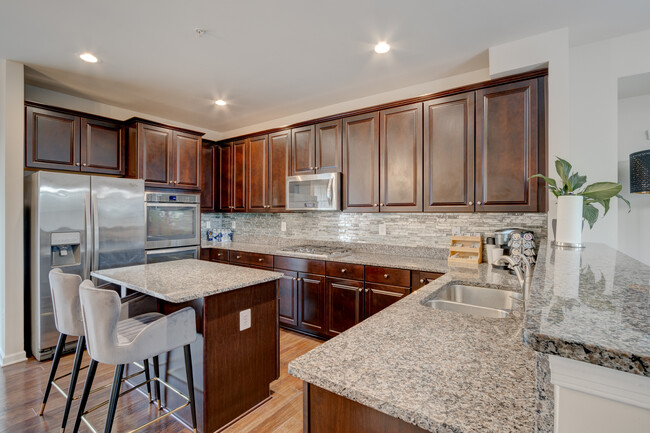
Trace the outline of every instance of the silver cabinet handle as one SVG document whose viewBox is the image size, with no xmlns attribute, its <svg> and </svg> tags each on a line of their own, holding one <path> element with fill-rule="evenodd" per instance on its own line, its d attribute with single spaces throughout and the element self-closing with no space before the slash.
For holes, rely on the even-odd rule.
<svg viewBox="0 0 650 433">
<path fill-rule="evenodd" d="M 480 205 L 478 206 L 482 205 L 482 202 L 481 201 L 477 201 L 477 205 Z"/>
<path fill-rule="evenodd" d="M 240 259 L 242 257 L 240 256 L 236 256 L 236 259 Z"/>
<path fill-rule="evenodd" d="M 389 275 L 388 274 L 384 274 L 384 278 L 387 279 L 389 278 Z"/>
<path fill-rule="evenodd" d="M 263 262 L 263 258 L 259 258 L 258 261 L 259 262 Z"/>
<path fill-rule="evenodd" d="M 363 290 L 364 289 L 360 288 L 358 289 L 359 293 L 363 292 Z"/>
<path fill-rule="evenodd" d="M 470 206 L 474 204 L 473 201 L 469 201 L 468 204 L 469 206 L 470 204 Z"/>
<path fill-rule="evenodd" d="M 385 206 L 385 204 L 384 203 L 380 203 L 380 206 Z"/>
<path fill-rule="evenodd" d="M 377 207 L 378 205 L 379 204 L 375 203 L 374 202 L 373 207 Z"/>
<path fill-rule="evenodd" d="M 424 283 L 426 281 L 424 279 L 420 279 L 420 283 Z"/>
<path fill-rule="evenodd" d="M 85 163 L 81 164 L 85 167 L 88 165 Z"/>
<path fill-rule="evenodd" d="M 369 289 L 366 288 L 365 291 L 367 294 L 369 291 Z"/>
<path fill-rule="evenodd" d="M 170 179 L 169 184 L 173 184 L 173 181 L 171 180 Z"/>
<path fill-rule="evenodd" d="M 342 273 L 346 273 L 347 271 L 348 270 L 344 268 L 342 269 L 341 270 Z"/>
</svg>

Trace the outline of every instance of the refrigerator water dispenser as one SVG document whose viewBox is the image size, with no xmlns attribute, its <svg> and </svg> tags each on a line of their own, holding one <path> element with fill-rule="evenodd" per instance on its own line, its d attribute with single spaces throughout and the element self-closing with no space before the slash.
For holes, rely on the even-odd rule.
<svg viewBox="0 0 650 433">
<path fill-rule="evenodd" d="M 56 267 L 80 265 L 81 261 L 80 262 L 81 255 L 80 254 L 81 236 L 79 232 L 69 232 L 63 233 L 59 232 L 57 233 L 51 233 L 51 266 Z"/>
</svg>

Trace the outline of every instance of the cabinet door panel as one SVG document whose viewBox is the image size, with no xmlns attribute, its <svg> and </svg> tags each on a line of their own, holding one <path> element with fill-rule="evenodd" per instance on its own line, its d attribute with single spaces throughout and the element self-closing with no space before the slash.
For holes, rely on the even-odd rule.
<svg viewBox="0 0 650 433">
<path fill-rule="evenodd" d="M 247 192 L 247 208 L 249 212 L 266 212 L 268 200 L 267 196 L 268 190 L 268 138 L 265 134 L 264 136 L 256 137 L 248 139 L 247 154 L 247 175 L 248 179 Z"/>
<path fill-rule="evenodd" d="M 215 176 L 217 176 L 216 157 L 215 147 L 211 145 L 209 146 L 203 146 L 201 150 L 201 174 L 200 178 L 201 196 L 201 210 L 207 212 L 211 212 L 215 210 L 216 199 L 215 196 Z"/>
<path fill-rule="evenodd" d="M 232 144 L 230 144 L 219 146 L 217 148 L 219 164 L 218 185 L 219 198 L 218 207 L 221 211 L 226 212 L 232 211 L 233 203 L 233 181 L 232 176 L 233 172 L 232 157 Z"/>
<path fill-rule="evenodd" d="M 284 212 L 286 209 L 286 179 L 290 171 L 291 157 L 291 135 L 290 131 L 282 131 L 269 135 L 269 196 L 268 203 L 270 212 Z"/>
<path fill-rule="evenodd" d="M 122 123 L 81 118 L 81 172 L 121 175 L 125 175 L 125 149 L 124 145 L 125 137 L 125 131 Z"/>
<path fill-rule="evenodd" d="M 405 296 L 409 294 L 409 289 L 400 287 L 377 284 L 369 283 L 365 283 L 365 298 L 364 319 L 380 311 L 398 301 Z"/>
<path fill-rule="evenodd" d="M 291 175 L 307 174 L 311 174 L 315 173 L 315 168 L 316 164 L 315 159 L 315 146 L 314 125 L 292 129 L 292 166 Z"/>
<path fill-rule="evenodd" d="M 143 178 L 146 184 L 152 186 L 170 186 L 172 179 L 171 173 L 173 161 L 171 161 L 172 149 L 172 131 L 168 129 L 140 123 L 138 134 L 141 139 L 140 143 L 142 155 Z"/>
<path fill-rule="evenodd" d="M 80 161 L 80 118 L 76 116 L 28 106 L 26 110 L 26 143 L 25 166 L 34 168 L 57 169 L 79 171 Z"/>
<path fill-rule="evenodd" d="M 422 104 L 418 103 L 411 105 L 380 111 L 381 126 L 380 145 L 381 177 L 380 211 L 400 212 L 411 212 L 422 211 Z"/>
<path fill-rule="evenodd" d="M 281 324 L 288 325 L 294 327 L 298 326 L 298 306 L 297 279 L 298 273 L 296 272 L 281 270 L 276 270 L 274 271 L 283 273 L 284 275 L 278 282 L 279 310 L 279 320 Z"/>
<path fill-rule="evenodd" d="M 360 281 L 337 279 L 328 278 L 326 292 L 327 330 L 327 334 L 331 336 L 335 336 L 359 323 L 363 318 L 363 293 L 364 283 Z"/>
<path fill-rule="evenodd" d="M 424 210 L 431 212 L 472 212 L 474 207 L 474 92 L 424 102 Z"/>
<path fill-rule="evenodd" d="M 233 210 L 239 212 L 246 212 L 246 178 L 245 174 L 246 170 L 246 140 L 240 140 L 242 141 L 237 141 L 232 144 L 233 150 L 233 163 L 232 168 L 233 172 L 232 176 L 233 186 Z"/>
<path fill-rule="evenodd" d="M 379 113 L 375 112 L 343 119 L 343 210 L 353 212 L 379 212 Z"/>
<path fill-rule="evenodd" d="M 315 149 L 316 155 L 315 164 L 317 173 L 329 173 L 342 171 L 342 140 L 341 129 L 342 123 L 340 119 L 334 121 L 326 122 L 316 125 L 316 145 Z"/>
<path fill-rule="evenodd" d="M 200 157 L 202 140 L 200 136 L 174 131 L 173 135 L 174 180 L 174 188 L 197 189 L 200 187 Z"/>
<path fill-rule="evenodd" d="M 538 131 L 537 80 L 529 80 L 503 85 L 477 91 L 476 124 L 476 211 L 537 211 L 538 182 L 529 180 L 530 176 L 538 172 Z"/>
<path fill-rule="evenodd" d="M 325 277 L 311 274 L 298 273 L 299 281 L 299 313 L 300 327 L 306 330 L 321 333 L 325 333 Z"/>
</svg>

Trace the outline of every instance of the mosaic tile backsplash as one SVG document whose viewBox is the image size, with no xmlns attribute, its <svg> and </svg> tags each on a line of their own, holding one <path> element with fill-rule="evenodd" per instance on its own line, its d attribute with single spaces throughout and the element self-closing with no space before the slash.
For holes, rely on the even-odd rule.
<svg viewBox="0 0 650 433">
<path fill-rule="evenodd" d="M 450 237 L 458 230 L 461 235 L 479 233 L 484 237 L 489 236 L 497 229 L 513 227 L 534 231 L 538 246 L 547 234 L 547 213 L 394 213 L 378 214 L 330 212 L 314 213 L 255 214 L 249 213 L 234 214 L 228 213 L 202 214 L 202 229 L 205 234 L 208 220 L 213 228 L 233 229 L 235 242 L 253 238 L 275 238 L 278 242 L 299 240 L 323 242 L 350 242 L 368 244 L 442 249 L 447 250 L 450 243 Z M 382 224 L 385 224 L 386 235 L 379 235 Z M 281 222 L 286 222 L 286 231 L 281 231 Z"/>
</svg>

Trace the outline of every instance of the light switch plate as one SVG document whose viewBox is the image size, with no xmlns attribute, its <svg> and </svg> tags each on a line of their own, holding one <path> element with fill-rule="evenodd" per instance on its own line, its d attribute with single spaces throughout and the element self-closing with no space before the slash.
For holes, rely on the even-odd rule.
<svg viewBox="0 0 650 433">
<path fill-rule="evenodd" d="M 236 227 L 236 221 L 233 220 L 232 223 L 232 229 L 235 229 Z"/>
<path fill-rule="evenodd" d="M 281 231 L 284 232 L 286 231 L 287 225 L 286 227 L 286 223 L 287 222 L 283 221 L 281 223 Z"/>
<path fill-rule="evenodd" d="M 455 226 L 457 227 L 452 227 L 452 236 L 459 236 L 460 234 L 460 227 Z"/>
<path fill-rule="evenodd" d="M 206 228 L 210 229 L 211 227 L 211 221 L 207 221 L 206 224 Z"/>
<path fill-rule="evenodd" d="M 251 328 L 251 309 L 245 309 L 247 310 L 240 311 L 240 331 L 243 331 L 247 329 Z"/>
<path fill-rule="evenodd" d="M 378 227 L 379 229 L 379 234 L 380 236 L 384 236 L 387 234 L 386 229 L 386 224 L 384 223 L 380 223 Z"/>
</svg>

